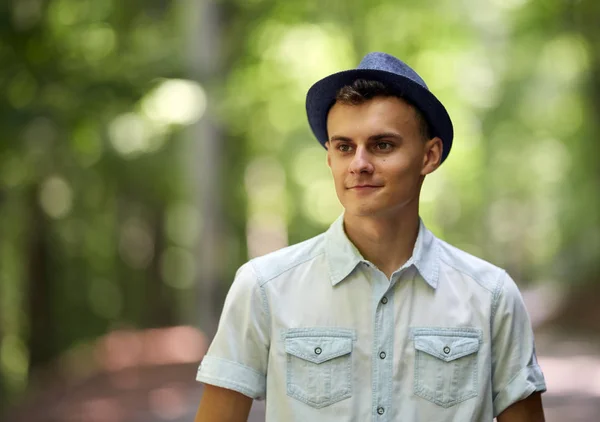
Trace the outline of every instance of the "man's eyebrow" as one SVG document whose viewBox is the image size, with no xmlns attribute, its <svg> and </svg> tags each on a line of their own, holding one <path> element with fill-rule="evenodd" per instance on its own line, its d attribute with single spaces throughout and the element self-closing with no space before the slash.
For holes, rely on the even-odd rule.
<svg viewBox="0 0 600 422">
<path fill-rule="evenodd" d="M 369 137 L 370 142 L 371 141 L 377 141 L 379 140 L 392 138 L 394 139 L 401 140 L 403 139 L 401 135 L 395 132 L 385 132 Z"/>
<path fill-rule="evenodd" d="M 329 142 L 333 142 L 337 141 L 342 142 L 350 142 L 352 141 L 350 138 L 342 136 L 337 135 L 333 135 L 329 140 Z"/>
</svg>

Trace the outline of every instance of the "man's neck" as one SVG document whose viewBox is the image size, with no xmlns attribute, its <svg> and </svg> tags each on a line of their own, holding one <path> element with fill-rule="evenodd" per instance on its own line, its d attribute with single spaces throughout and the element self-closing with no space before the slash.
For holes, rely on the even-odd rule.
<svg viewBox="0 0 600 422">
<path fill-rule="evenodd" d="M 412 255 L 419 229 L 419 223 L 418 210 L 392 216 L 380 217 L 368 217 L 344 215 L 344 229 L 349 239 L 357 248 L 363 257 L 378 267 L 390 279 L 393 273 L 408 261 Z"/>
</svg>

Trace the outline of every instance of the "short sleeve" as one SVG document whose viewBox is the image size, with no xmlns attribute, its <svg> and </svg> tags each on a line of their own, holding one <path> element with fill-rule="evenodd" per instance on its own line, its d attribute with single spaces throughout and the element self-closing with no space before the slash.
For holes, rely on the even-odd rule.
<svg viewBox="0 0 600 422">
<path fill-rule="evenodd" d="M 254 272 L 251 263 L 247 263 L 239 269 L 232 285 L 227 295 L 216 334 L 199 367 L 196 379 L 201 382 L 233 390 L 255 399 L 264 399 L 266 394 L 266 377 L 270 339 L 270 316 L 265 293 Z"/>
<path fill-rule="evenodd" d="M 521 295 L 516 285 L 507 273 L 503 272 L 496 291 L 492 317 L 492 381 L 494 417 L 516 402 L 524 399 L 533 393 L 546 391 L 544 376 L 537 362 L 533 333 L 530 320 Z"/>
</svg>

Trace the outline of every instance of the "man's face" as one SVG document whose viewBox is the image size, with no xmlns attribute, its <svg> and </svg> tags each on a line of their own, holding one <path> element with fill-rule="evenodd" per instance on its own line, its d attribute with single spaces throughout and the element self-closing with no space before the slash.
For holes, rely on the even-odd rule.
<svg viewBox="0 0 600 422">
<path fill-rule="evenodd" d="M 330 110 L 327 123 L 329 138 L 327 145 L 327 163 L 331 169 L 338 197 L 345 210 L 346 214 L 358 216 L 393 216 L 409 205 L 417 206 L 420 189 L 424 176 L 437 168 L 441 155 L 441 141 L 438 137 L 428 141 L 423 140 L 415 109 L 410 105 L 397 97 L 376 97 L 360 105 L 348 105 L 337 102 Z"/>
</svg>

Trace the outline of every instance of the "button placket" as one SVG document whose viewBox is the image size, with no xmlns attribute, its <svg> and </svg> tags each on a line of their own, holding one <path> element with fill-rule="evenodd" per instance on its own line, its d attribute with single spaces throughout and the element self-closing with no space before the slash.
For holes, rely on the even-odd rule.
<svg viewBox="0 0 600 422">
<path fill-rule="evenodd" d="M 394 300 L 394 285 L 386 278 L 386 285 L 383 284 L 383 278 L 377 287 L 374 292 L 380 300 L 375 308 L 374 329 L 374 335 L 372 347 L 373 371 L 373 379 L 376 383 L 377 393 L 373 397 L 372 406 L 372 415 L 379 421 L 387 420 L 387 407 L 382 406 L 392 403 L 393 392 L 389 390 L 392 384 L 393 362 L 392 358 L 394 350 L 393 344 L 395 331 L 394 324 L 393 308 Z"/>
</svg>

